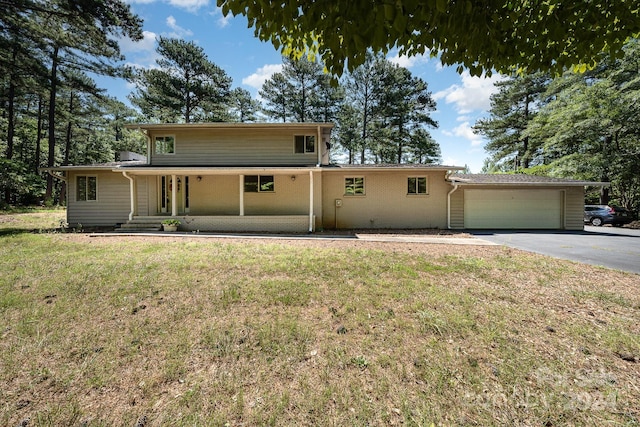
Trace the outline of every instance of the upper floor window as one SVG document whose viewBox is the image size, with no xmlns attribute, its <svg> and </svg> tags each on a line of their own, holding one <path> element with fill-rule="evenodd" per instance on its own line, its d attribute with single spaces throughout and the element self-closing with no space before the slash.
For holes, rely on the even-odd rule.
<svg viewBox="0 0 640 427">
<path fill-rule="evenodd" d="M 364 195 L 365 193 L 364 181 L 364 177 L 345 177 L 345 195 Z"/>
<path fill-rule="evenodd" d="M 154 140 L 154 146 L 155 146 L 154 150 L 155 154 L 174 154 L 175 146 L 175 140 L 174 136 L 156 136 Z"/>
<path fill-rule="evenodd" d="M 427 177 L 408 177 L 408 194 L 414 194 L 418 195 L 421 194 L 425 195 L 428 194 L 427 183 Z"/>
<path fill-rule="evenodd" d="M 97 176 L 76 176 L 76 201 L 97 201 Z"/>
<path fill-rule="evenodd" d="M 274 175 L 249 175 L 244 177 L 244 192 L 274 192 Z"/>
<path fill-rule="evenodd" d="M 315 153 L 315 135 L 295 135 L 295 153 Z"/>
</svg>

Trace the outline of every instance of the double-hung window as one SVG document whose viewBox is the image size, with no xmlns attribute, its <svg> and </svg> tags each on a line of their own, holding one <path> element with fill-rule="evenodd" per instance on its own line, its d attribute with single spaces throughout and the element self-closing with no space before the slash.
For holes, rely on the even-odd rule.
<svg viewBox="0 0 640 427">
<path fill-rule="evenodd" d="M 155 154 L 175 154 L 175 138 L 172 136 L 156 136 L 154 140 L 154 150 Z"/>
<path fill-rule="evenodd" d="M 316 144 L 315 143 L 315 135 L 296 135 L 295 138 L 294 151 L 296 154 L 301 153 L 314 153 Z"/>
<path fill-rule="evenodd" d="M 344 195 L 365 195 L 364 177 L 345 177 L 345 190 Z"/>
<path fill-rule="evenodd" d="M 274 182 L 274 175 L 247 175 L 244 179 L 244 192 L 274 192 L 275 187 Z"/>
<path fill-rule="evenodd" d="M 407 193 L 410 195 L 424 195 L 428 194 L 427 181 L 427 177 L 408 177 L 408 189 Z"/>
<path fill-rule="evenodd" d="M 80 175 L 76 177 L 76 201 L 97 201 L 97 176 L 92 176 Z"/>
</svg>

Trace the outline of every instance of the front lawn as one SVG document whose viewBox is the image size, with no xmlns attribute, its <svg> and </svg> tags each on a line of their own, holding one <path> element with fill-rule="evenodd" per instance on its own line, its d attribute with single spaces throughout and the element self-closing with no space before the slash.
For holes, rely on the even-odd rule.
<svg viewBox="0 0 640 427">
<path fill-rule="evenodd" d="M 57 426 L 113 426 L 364 425 L 640 425 L 640 276 L 569 262 L 497 246 L 488 247 L 342 241 L 274 241 L 189 238 L 93 237 L 83 234 L 55 233 L 17 221 L 0 221 L 0 425 Z M 13 232 L 1 232 L 9 222 Z"/>
</svg>

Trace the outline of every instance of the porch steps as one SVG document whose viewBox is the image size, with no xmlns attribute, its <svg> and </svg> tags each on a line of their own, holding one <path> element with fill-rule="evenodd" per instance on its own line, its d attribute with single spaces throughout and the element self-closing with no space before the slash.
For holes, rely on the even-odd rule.
<svg viewBox="0 0 640 427">
<path fill-rule="evenodd" d="M 132 232 L 137 232 L 162 231 L 162 225 L 161 223 L 162 219 L 145 219 L 135 218 L 137 219 L 130 220 L 123 224 L 118 228 L 113 231 L 117 232 L 121 232 L 125 233 Z"/>
</svg>

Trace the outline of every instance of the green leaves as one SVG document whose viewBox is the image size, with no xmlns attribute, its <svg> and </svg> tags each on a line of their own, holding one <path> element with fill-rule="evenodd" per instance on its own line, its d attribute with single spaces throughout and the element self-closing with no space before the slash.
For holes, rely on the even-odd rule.
<svg viewBox="0 0 640 427">
<path fill-rule="evenodd" d="M 224 13 L 244 14 L 262 40 L 276 41 L 277 48 L 295 55 L 302 51 L 321 52 L 328 70 L 339 76 L 346 66 L 350 72 L 366 61 L 362 51 L 370 49 L 375 53 L 384 53 L 394 46 L 403 49 L 410 56 L 427 50 L 447 53 L 441 57 L 444 65 L 462 64 L 460 70 L 470 69 L 474 76 L 498 71 L 507 74 L 515 67 L 532 72 L 539 70 L 560 73 L 568 66 L 594 63 L 604 49 L 616 56 L 628 38 L 640 36 L 640 9 L 633 1 L 571 3 L 554 0 L 539 2 L 528 1 L 518 2 L 507 0 L 477 4 L 471 1 L 432 0 L 421 2 L 414 0 L 396 0 L 392 2 L 373 2 L 369 0 L 354 0 L 334 2 L 285 1 L 277 8 L 266 7 L 264 2 L 241 0 L 217 0 Z M 317 45 L 311 42 L 310 34 L 317 34 Z"/>
<path fill-rule="evenodd" d="M 503 171 L 524 168 L 527 173 L 540 172 L 550 175 L 597 181 L 611 181 L 614 202 L 632 209 L 640 208 L 640 179 L 637 172 L 640 168 L 640 125 L 637 119 L 640 115 L 640 79 L 638 75 L 638 64 L 640 60 L 640 43 L 633 39 L 624 48 L 626 54 L 621 60 L 611 56 L 602 58 L 600 62 L 582 63 L 573 67 L 573 71 L 552 79 L 548 78 L 536 84 L 536 76 L 523 74 L 498 84 L 500 91 L 492 97 L 491 118 L 477 122 L 474 129 L 489 139 L 486 149 L 491 156 L 491 171 Z M 524 108 L 527 93 L 530 101 L 528 110 Z M 528 111 L 528 120 L 523 114 Z"/>
</svg>

